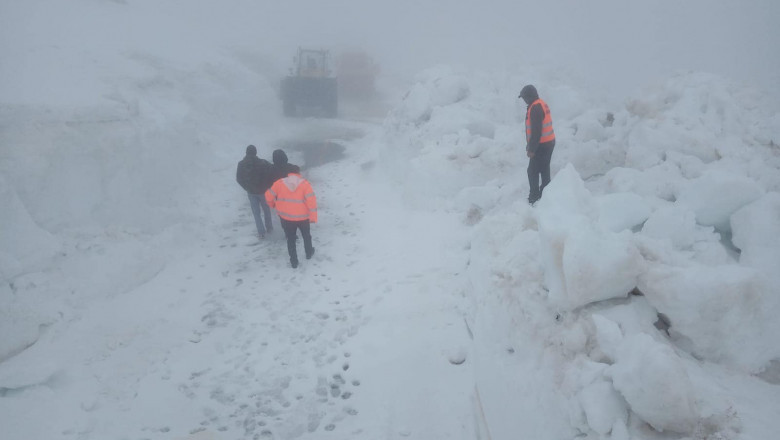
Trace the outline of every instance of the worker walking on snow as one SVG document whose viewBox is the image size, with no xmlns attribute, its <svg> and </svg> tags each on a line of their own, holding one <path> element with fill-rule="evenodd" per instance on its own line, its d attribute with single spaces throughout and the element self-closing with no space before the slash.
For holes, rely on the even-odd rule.
<svg viewBox="0 0 780 440">
<path fill-rule="evenodd" d="M 299 167 L 290 164 L 287 176 L 275 181 L 269 190 L 265 194 L 265 198 L 269 206 L 275 208 L 280 218 L 282 227 L 285 233 L 291 265 L 294 269 L 299 265 L 296 246 L 297 230 L 300 229 L 303 240 L 306 259 L 310 259 L 313 255 L 315 250 L 313 246 L 310 231 L 310 223 L 317 223 L 317 205 L 316 198 L 310 183 L 301 176 Z"/>
<path fill-rule="evenodd" d="M 253 144 L 246 147 L 246 156 L 237 164 L 236 180 L 247 193 L 252 211 L 255 220 L 258 236 L 261 240 L 265 237 L 266 231 L 270 233 L 273 229 L 272 224 L 271 211 L 265 200 L 263 195 L 273 182 L 273 169 L 271 163 L 266 160 L 257 157 L 257 149 Z M 263 213 L 265 217 L 263 222 Z"/>
<path fill-rule="evenodd" d="M 555 137 L 550 110 L 547 104 L 539 98 L 536 88 L 532 85 L 526 85 L 522 89 L 518 97 L 523 99 L 527 105 L 527 111 L 525 120 L 526 136 L 526 151 L 529 161 L 527 171 L 530 189 L 528 201 L 531 206 L 542 197 L 543 190 L 551 181 L 550 163 L 555 144 Z M 541 185 L 539 180 L 541 175 Z"/>
</svg>

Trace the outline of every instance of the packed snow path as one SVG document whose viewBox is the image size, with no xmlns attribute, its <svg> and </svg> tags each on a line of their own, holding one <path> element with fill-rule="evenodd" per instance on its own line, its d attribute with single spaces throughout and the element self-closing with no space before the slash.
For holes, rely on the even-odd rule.
<svg viewBox="0 0 780 440">
<path fill-rule="evenodd" d="M 228 286 L 209 293 L 208 310 L 196 339 L 223 341 L 216 348 L 223 365 L 193 372 L 185 387 L 195 398 L 208 397 L 230 411 L 202 422 L 223 430 L 237 428 L 247 437 L 294 438 L 311 432 L 324 439 L 324 432 L 334 432 L 333 438 L 402 437 L 426 438 L 459 436 L 463 417 L 470 410 L 468 368 L 450 365 L 447 356 L 452 335 L 468 338 L 454 291 L 459 262 L 446 256 L 453 240 L 442 232 L 453 230 L 440 224 L 453 219 L 422 215 L 404 218 L 405 209 L 392 191 L 361 178 L 359 163 L 347 161 L 307 172 L 319 198 L 321 222 L 313 227 L 315 257 L 291 270 L 281 228 L 255 247 L 252 217 L 242 196 L 227 205 L 242 214 L 239 220 L 225 232 L 221 249 L 235 256 L 236 266 L 222 272 Z M 447 401 L 461 399 L 464 414 L 436 414 L 436 394 Z M 460 381 L 450 381 L 451 376 L 463 376 Z M 431 424 L 429 420 L 443 420 L 443 424 Z M 199 351 L 201 341 L 190 350 Z"/>
<path fill-rule="evenodd" d="M 474 438 L 473 375 L 466 357 L 469 340 L 457 278 L 464 265 L 461 239 L 450 234 L 461 227 L 459 219 L 441 214 L 410 213 L 393 189 L 373 181 L 365 165 L 366 152 L 353 146 L 346 150 L 347 159 L 304 171 L 319 199 L 320 222 L 312 227 L 316 255 L 292 270 L 277 217 L 274 231 L 258 243 L 246 197 L 233 180 L 232 169 L 224 170 L 224 184 L 213 192 L 224 200 L 207 217 L 223 220 L 214 225 L 215 234 L 192 238 L 200 241 L 198 248 L 182 261 L 169 261 L 163 270 L 132 291 L 96 301 L 71 322 L 58 325 L 56 331 L 4 365 L 3 377 L 14 377 L 19 387 L 2 391 L 10 397 L 40 402 L 33 414 L 14 410 L 13 399 L 5 399 L 4 419 L 11 422 L 10 439 L 54 438 L 77 439 L 135 439 L 448 438 Z"/>
</svg>

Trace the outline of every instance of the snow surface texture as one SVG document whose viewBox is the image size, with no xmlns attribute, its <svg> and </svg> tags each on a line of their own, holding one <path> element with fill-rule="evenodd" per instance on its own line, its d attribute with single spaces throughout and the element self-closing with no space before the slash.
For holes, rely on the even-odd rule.
<svg viewBox="0 0 780 440">
<path fill-rule="evenodd" d="M 441 66 L 422 71 L 384 121 L 284 121 L 263 58 L 241 49 L 223 50 L 208 46 L 207 26 L 160 41 L 144 33 L 128 33 L 134 24 L 161 27 L 180 14 L 185 2 L 171 2 L 161 10 L 150 3 L 41 1 L 19 14 L 0 14 L 2 33 L 28 14 L 49 31 L 0 39 L 7 62 L 0 63 L 0 277 L 0 422 L 3 439 L 292 439 L 436 438 L 674 440 L 767 440 L 780 433 L 780 320 L 780 117 L 776 102 L 708 73 L 681 74 L 653 86 L 616 108 L 606 108 L 562 73 L 539 70 L 475 73 Z M 319 197 L 321 222 L 313 228 L 316 256 L 292 272 L 279 230 L 258 244 L 245 195 L 234 182 L 235 166 L 248 142 L 256 144 L 262 157 L 289 141 L 339 141 L 346 151 L 344 160 L 305 170 Z M 526 205 L 523 106 L 515 96 L 526 82 L 534 82 L 551 107 L 558 141 L 553 158 L 554 179 L 535 208 Z M 291 162 L 301 163 L 301 152 L 290 149 Z M 80 33 L 79 22 L 100 28 Z"/>
<path fill-rule="evenodd" d="M 492 385 L 496 378 L 520 380 L 519 384 L 543 380 L 544 375 L 525 376 L 524 365 L 553 369 L 546 392 L 558 394 L 558 409 L 568 400 L 573 431 L 604 438 L 651 438 L 646 429 L 702 438 L 752 438 L 742 420 L 738 398 L 720 392 L 713 366 L 744 375 L 776 376 L 780 347 L 773 335 L 778 334 L 780 247 L 777 242 L 780 156 L 776 108 L 766 107 L 758 96 L 710 75 L 695 74 L 671 78 L 620 109 L 581 108 L 580 115 L 565 107 L 561 118 L 555 108 L 570 104 L 575 93 L 562 83 L 536 84 L 552 109 L 557 139 L 553 162 L 554 179 L 534 209 L 522 202 L 527 193 L 519 115 L 507 97 L 524 85 L 520 78 L 543 77 L 529 72 L 512 77 L 472 75 L 441 67 L 426 71 L 385 123 L 388 146 L 381 154 L 406 164 L 402 173 L 412 197 L 438 195 L 442 207 L 461 213 L 466 223 L 475 224 L 469 261 L 478 345 L 495 357 L 505 350 L 520 354 L 512 374 L 481 361 L 476 373 L 479 385 L 494 390 L 487 405 L 506 405 L 508 399 L 521 408 L 523 399 L 551 399 L 538 396 L 513 399 Z M 487 413 L 491 427 L 505 433 L 522 431 L 526 418 L 510 419 L 511 410 L 495 407 Z M 536 359 L 518 346 L 538 345 L 536 351 L 560 358 L 558 363 Z M 551 425 L 533 433 L 538 439 L 558 428 Z M 777 385 L 763 383 L 770 396 L 777 393 Z"/>
</svg>

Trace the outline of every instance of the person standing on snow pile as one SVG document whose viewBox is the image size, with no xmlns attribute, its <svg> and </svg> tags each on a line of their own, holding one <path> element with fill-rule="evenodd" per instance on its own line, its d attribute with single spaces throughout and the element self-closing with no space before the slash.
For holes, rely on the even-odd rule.
<svg viewBox="0 0 780 440">
<path fill-rule="evenodd" d="M 530 189 L 528 201 L 531 206 L 542 197 L 543 189 L 550 183 L 551 177 L 550 166 L 551 158 L 555 145 L 555 136 L 549 106 L 539 98 L 536 88 L 532 85 L 526 85 L 522 89 L 518 97 L 523 99 L 527 105 L 527 109 L 525 121 L 526 135 L 526 151 L 529 161 L 527 171 Z"/>
<path fill-rule="evenodd" d="M 269 233 L 273 230 L 271 212 L 264 198 L 265 191 L 270 187 L 273 182 L 273 167 L 269 161 L 257 157 L 257 149 L 253 144 L 246 147 L 246 156 L 237 164 L 236 180 L 239 184 L 247 193 L 251 209 L 255 220 L 258 237 L 263 240 L 267 231 Z M 264 223 L 262 216 L 264 213 Z"/>
<path fill-rule="evenodd" d="M 270 189 L 266 191 L 265 196 L 268 205 L 275 208 L 280 218 L 282 227 L 285 233 L 291 265 L 294 269 L 299 265 L 296 246 L 297 230 L 300 229 L 304 245 L 306 259 L 310 259 L 313 255 L 315 250 L 312 244 L 312 238 L 310 232 L 310 223 L 317 223 L 317 201 L 310 183 L 301 176 L 299 167 L 290 164 L 288 175 L 282 179 L 276 180 Z"/>
</svg>

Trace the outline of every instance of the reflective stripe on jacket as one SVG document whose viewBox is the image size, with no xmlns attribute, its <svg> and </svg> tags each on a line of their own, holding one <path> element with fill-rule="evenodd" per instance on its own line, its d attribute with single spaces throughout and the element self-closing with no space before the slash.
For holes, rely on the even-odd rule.
<svg viewBox="0 0 780 440">
<path fill-rule="evenodd" d="M 550 111 L 548 105 L 539 98 L 528 106 L 526 118 L 526 142 L 530 141 L 532 133 L 530 116 L 531 114 L 531 109 L 536 105 L 541 105 L 544 114 L 544 118 L 542 122 L 542 129 L 541 136 L 538 143 L 546 143 L 555 140 L 555 136 Z"/>
<path fill-rule="evenodd" d="M 295 173 L 289 173 L 287 177 L 277 180 L 270 189 L 265 192 L 265 197 L 267 202 L 270 207 L 275 208 L 279 216 L 286 220 L 295 221 L 308 220 L 313 223 L 317 223 L 317 205 L 316 198 L 310 183 L 299 174 Z"/>
</svg>

